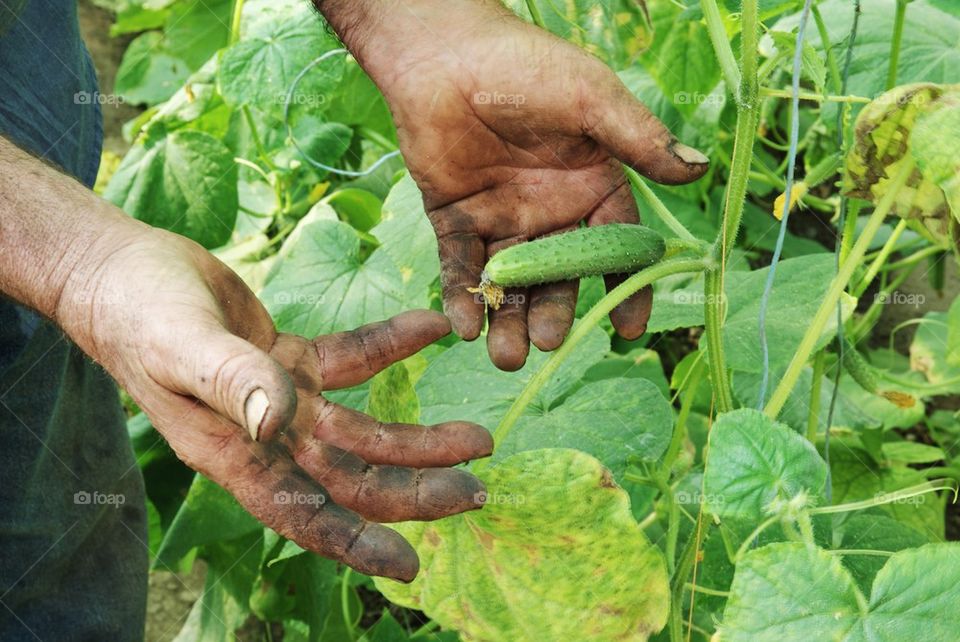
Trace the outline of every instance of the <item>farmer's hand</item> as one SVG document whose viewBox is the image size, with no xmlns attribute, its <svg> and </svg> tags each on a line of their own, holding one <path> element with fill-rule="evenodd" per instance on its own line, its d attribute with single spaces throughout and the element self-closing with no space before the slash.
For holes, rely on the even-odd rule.
<svg viewBox="0 0 960 642">
<path fill-rule="evenodd" d="M 353 331 L 310 339 L 277 333 L 268 313 L 240 279 L 202 247 L 179 236 L 138 224 L 120 224 L 88 250 L 88 263 L 68 279 L 55 314 L 78 345 L 100 362 L 138 403 L 182 460 L 231 492 L 249 512 L 282 535 L 322 555 L 342 561 L 364 573 L 411 581 L 418 571 L 416 552 L 395 532 L 373 522 L 433 519 L 480 507 L 483 486 L 474 476 L 448 466 L 490 454 L 493 445 L 488 432 L 476 424 L 453 422 L 430 427 L 386 423 L 326 400 L 320 392 L 359 384 L 386 367 L 449 333 L 449 323 L 439 312 L 415 311 Z"/>
<path fill-rule="evenodd" d="M 450 332 L 448 321 L 436 312 L 409 312 L 386 322 L 312 340 L 276 333 L 269 315 L 242 281 L 209 253 L 193 242 L 135 221 L 76 182 L 0 138 L 0 292 L 56 321 L 80 348 L 104 366 L 132 396 L 183 460 L 234 494 L 244 507 L 266 524 L 306 548 L 344 562 L 365 573 L 411 581 L 419 567 L 415 552 L 397 533 L 373 522 L 436 518 L 479 507 L 483 486 L 475 477 L 449 466 L 491 453 L 490 433 L 475 424 L 453 422 L 432 427 L 380 423 L 366 415 L 326 401 L 320 392 L 356 384 Z"/>
<path fill-rule="evenodd" d="M 571 228 L 584 218 L 589 225 L 638 221 L 637 208 L 619 163 L 624 162 L 655 181 L 670 184 L 691 182 L 706 173 L 708 158 L 678 142 L 601 61 L 543 30 L 523 22 L 494 0 L 321 0 L 320 9 L 383 92 L 393 112 L 404 157 L 424 196 L 426 209 L 439 239 L 444 306 L 456 332 L 466 339 L 477 338 L 483 326 L 483 303 L 467 289 L 478 284 L 484 263 L 493 253 L 511 244 Z M 578 285 L 575 280 L 516 291 L 518 302 L 490 311 L 487 345 L 494 364 L 508 371 L 522 367 L 528 352 L 528 339 L 544 351 L 557 348 L 573 321 Z M 613 326 L 627 339 L 643 334 L 650 313 L 651 292 L 648 287 L 611 312 Z M 608 290 L 623 279 L 613 274 L 606 279 Z"/>
</svg>

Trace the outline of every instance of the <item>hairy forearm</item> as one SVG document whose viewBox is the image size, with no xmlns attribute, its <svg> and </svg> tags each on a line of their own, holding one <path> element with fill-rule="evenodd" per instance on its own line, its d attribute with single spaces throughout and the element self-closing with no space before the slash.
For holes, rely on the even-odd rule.
<svg viewBox="0 0 960 642">
<path fill-rule="evenodd" d="M 79 183 L 0 137 L 0 292 L 60 323 L 64 296 L 77 284 L 91 279 L 104 255 L 146 226 L 130 218 Z"/>
</svg>

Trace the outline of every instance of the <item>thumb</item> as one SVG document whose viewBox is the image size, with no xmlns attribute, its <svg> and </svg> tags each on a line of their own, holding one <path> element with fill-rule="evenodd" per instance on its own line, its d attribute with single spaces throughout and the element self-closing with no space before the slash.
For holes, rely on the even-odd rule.
<svg viewBox="0 0 960 642">
<path fill-rule="evenodd" d="M 273 359 L 254 345 L 218 325 L 195 332 L 183 341 L 185 358 L 176 359 L 166 370 L 169 374 L 171 388 L 182 394 L 188 394 L 203 402 L 216 412 L 245 428 L 254 440 L 266 441 L 292 420 L 296 409 L 296 395 L 293 383 L 286 371 Z"/>
<path fill-rule="evenodd" d="M 583 115 L 583 131 L 615 157 L 648 178 L 662 184 L 683 184 L 691 182 L 703 176 L 709 167 L 709 160 L 703 153 L 678 141 L 661 121 L 627 89 L 620 80 L 615 78 L 604 88 L 592 87 Z"/>
</svg>

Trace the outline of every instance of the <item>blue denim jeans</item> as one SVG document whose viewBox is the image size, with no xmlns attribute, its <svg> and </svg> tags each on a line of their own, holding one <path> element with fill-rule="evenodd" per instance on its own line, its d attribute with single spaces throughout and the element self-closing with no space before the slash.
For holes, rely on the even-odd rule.
<svg viewBox="0 0 960 642">
<path fill-rule="evenodd" d="M 139 640 L 143 638 L 148 559 L 143 483 L 130 446 L 115 384 L 68 340 L 57 327 L 24 308 L 0 298 L 0 640 L 85 641 Z M 94 68 L 79 33 L 76 0 L 28 0 L 0 34 L 0 134 L 89 186 L 95 181 L 103 138 Z"/>
</svg>

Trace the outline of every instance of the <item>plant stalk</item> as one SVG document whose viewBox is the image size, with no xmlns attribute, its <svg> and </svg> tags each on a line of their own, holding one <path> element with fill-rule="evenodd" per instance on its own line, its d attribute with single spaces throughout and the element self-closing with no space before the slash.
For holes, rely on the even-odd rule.
<svg viewBox="0 0 960 642">
<path fill-rule="evenodd" d="M 722 330 L 725 314 L 725 296 L 723 291 L 722 276 L 722 271 L 718 268 L 706 272 L 704 285 L 705 303 L 705 336 L 707 343 L 707 349 L 711 382 L 714 393 L 718 413 L 728 412 L 734 409 L 733 398 L 725 362 L 722 334 Z"/>
<path fill-rule="evenodd" d="M 888 91 L 896 86 L 898 67 L 902 41 L 907 5 L 910 0 L 897 0 L 894 28 L 889 57 L 889 64 L 886 85 Z"/>
<path fill-rule="evenodd" d="M 245 0 L 234 0 L 232 11 L 230 29 L 228 43 L 232 45 L 237 42 L 240 38 L 243 5 Z"/>
<path fill-rule="evenodd" d="M 675 217 L 635 170 L 624 165 L 624 170 L 629 182 L 645 200 L 659 219 L 680 239 L 691 242 L 698 243 L 698 239 Z"/>
<path fill-rule="evenodd" d="M 786 371 L 764 410 L 769 418 L 776 419 L 794 388 L 801 372 L 810 357 L 831 313 L 835 313 L 837 304 L 855 269 L 859 265 L 871 242 L 893 205 L 898 191 L 903 188 L 914 169 L 913 160 L 907 159 L 896 176 L 887 187 L 887 191 L 874 211 L 869 217 L 868 222 L 847 258 L 832 281 L 829 289 L 806 331 Z"/>
<path fill-rule="evenodd" d="M 701 0 L 700 4 L 705 20 L 710 38 L 728 89 L 737 98 L 741 82 L 740 70 L 737 65 L 716 0 Z"/>
</svg>

